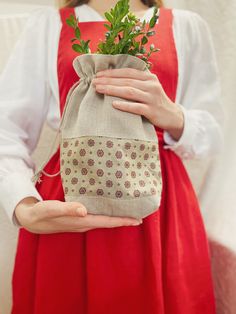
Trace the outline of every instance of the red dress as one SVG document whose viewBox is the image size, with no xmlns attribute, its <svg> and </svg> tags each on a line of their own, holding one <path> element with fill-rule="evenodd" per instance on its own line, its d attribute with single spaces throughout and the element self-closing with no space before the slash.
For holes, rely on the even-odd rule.
<svg viewBox="0 0 236 314">
<path fill-rule="evenodd" d="M 161 165 L 164 184 L 160 209 L 145 219 L 140 226 L 109 229 L 98 229 L 82 233 L 62 233 L 47 235 L 38 235 L 21 228 L 19 232 L 18 245 L 13 276 L 13 303 L 12 314 L 206 314 L 215 314 L 215 308 L 207 240 L 197 200 L 185 168 L 177 155 L 171 151 L 163 149 L 163 138 L 161 130 L 156 129 L 160 142 Z M 154 58 L 152 71 L 157 75 L 167 95 L 174 101 L 176 94 L 178 71 L 177 57 L 172 28 L 173 19 L 172 10 L 161 9 L 160 18 L 157 28 L 157 35 L 152 38 L 152 42 L 162 50 Z M 72 13 L 74 9 L 64 9 L 60 11 L 63 24 L 58 51 L 58 70 L 61 114 L 63 112 L 66 96 L 70 88 L 78 79 L 72 67 L 72 61 L 76 55 L 71 48 L 70 40 L 73 36 L 73 31 L 65 23 L 65 19 Z M 53 178 L 43 177 L 42 183 L 36 185 L 44 200 L 65 200 L 60 177 Z M 92 52 L 104 32 L 103 22 L 82 22 L 80 26 L 84 39 L 88 38 L 92 39 Z M 45 167 L 50 174 L 59 170 L 59 150 Z"/>
</svg>

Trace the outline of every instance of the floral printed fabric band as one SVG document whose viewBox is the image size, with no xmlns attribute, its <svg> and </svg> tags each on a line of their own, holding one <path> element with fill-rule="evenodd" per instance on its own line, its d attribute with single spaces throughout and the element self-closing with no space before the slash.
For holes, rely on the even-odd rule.
<svg viewBox="0 0 236 314">
<path fill-rule="evenodd" d="M 89 136 L 85 137 L 70 139 L 64 139 L 61 148 L 61 172 L 66 200 L 74 200 L 78 195 L 90 197 L 99 197 L 114 199 L 131 200 L 150 196 L 159 199 L 161 194 L 162 182 L 159 156 L 158 143 L 145 141 L 116 138 L 111 138 L 100 136 L 93 137 Z"/>
</svg>

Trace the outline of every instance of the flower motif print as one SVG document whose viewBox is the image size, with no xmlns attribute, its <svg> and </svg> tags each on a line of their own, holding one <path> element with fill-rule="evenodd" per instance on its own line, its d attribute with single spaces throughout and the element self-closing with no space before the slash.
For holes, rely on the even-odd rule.
<svg viewBox="0 0 236 314">
<path fill-rule="evenodd" d="M 88 142 L 88 146 L 92 147 L 93 146 L 95 145 L 95 141 L 93 139 L 89 139 Z"/>
<path fill-rule="evenodd" d="M 101 149 L 97 150 L 97 156 L 99 157 L 103 157 L 104 153 L 105 152 Z"/>
<path fill-rule="evenodd" d="M 83 175 L 87 175 L 88 171 L 86 168 L 82 168 L 81 171 L 82 176 Z"/>
<path fill-rule="evenodd" d="M 90 178 L 89 182 L 91 186 L 92 185 L 95 185 L 95 179 L 94 178 Z"/>
<path fill-rule="evenodd" d="M 100 177 L 102 177 L 104 175 L 104 171 L 102 169 L 98 169 L 97 171 L 97 175 Z"/>
<path fill-rule="evenodd" d="M 97 189 L 97 195 L 98 195 L 102 196 L 104 193 L 103 189 Z"/>
<path fill-rule="evenodd" d="M 109 188 L 113 186 L 113 182 L 111 180 L 107 180 L 106 183 L 106 187 L 110 187 Z"/>
<path fill-rule="evenodd" d="M 131 185 L 130 181 L 125 181 L 125 184 L 124 184 L 127 189 L 131 187 Z"/>
<path fill-rule="evenodd" d="M 71 179 L 71 181 L 72 185 L 76 185 L 78 182 L 78 178 L 74 177 Z"/>
<path fill-rule="evenodd" d="M 81 194 L 85 194 L 86 192 L 86 188 L 85 187 L 81 187 L 79 190 L 80 195 Z"/>
<path fill-rule="evenodd" d="M 116 191 L 115 195 L 117 198 L 121 198 L 123 195 L 122 191 Z"/>
<path fill-rule="evenodd" d="M 86 153 L 85 149 L 80 149 L 80 153 L 79 151 L 80 156 L 85 156 L 86 154 Z"/>
<path fill-rule="evenodd" d="M 106 167 L 111 168 L 113 166 L 113 162 L 111 160 L 107 160 L 106 163 Z"/>
<path fill-rule="evenodd" d="M 122 157 L 122 152 L 121 151 L 117 151 L 115 155 L 117 159 L 121 159 Z"/>
<path fill-rule="evenodd" d="M 140 195 L 140 191 L 139 190 L 135 190 L 133 194 L 135 198 L 136 197 L 139 197 Z"/>
<path fill-rule="evenodd" d="M 125 145 L 125 149 L 128 150 L 131 148 L 131 144 L 128 142 L 126 142 Z"/>
<path fill-rule="evenodd" d="M 117 179 L 118 178 L 122 178 L 122 172 L 120 171 L 116 171 L 115 175 Z"/>
<path fill-rule="evenodd" d="M 130 164 L 127 160 L 124 164 L 124 165 L 127 170 L 130 166 Z"/>
<path fill-rule="evenodd" d="M 113 142 L 109 140 L 109 141 L 106 142 L 106 146 L 109 148 L 112 148 L 114 144 L 113 143 Z"/>
<path fill-rule="evenodd" d="M 93 166 L 94 164 L 94 160 L 93 159 L 89 159 L 87 162 L 89 166 Z"/>
</svg>

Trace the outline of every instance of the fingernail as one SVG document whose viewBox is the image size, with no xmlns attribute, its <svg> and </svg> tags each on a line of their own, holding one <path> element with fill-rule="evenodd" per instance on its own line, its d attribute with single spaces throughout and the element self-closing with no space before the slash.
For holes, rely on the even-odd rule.
<svg viewBox="0 0 236 314">
<path fill-rule="evenodd" d="M 101 71 L 96 73 L 96 77 L 101 77 L 103 74 L 103 72 Z"/>
<path fill-rule="evenodd" d="M 100 85 L 96 85 L 96 89 L 100 91 L 105 91 L 105 90 L 104 86 Z"/>
<path fill-rule="evenodd" d="M 86 208 L 82 207 L 78 208 L 77 207 L 77 211 L 80 216 L 86 216 L 87 212 Z"/>
<path fill-rule="evenodd" d="M 137 226 L 141 224 L 143 222 L 141 221 L 137 221 L 133 223 L 132 222 L 132 226 Z"/>
<path fill-rule="evenodd" d="M 137 226 L 141 224 L 138 222 L 131 224 L 131 226 Z"/>
</svg>

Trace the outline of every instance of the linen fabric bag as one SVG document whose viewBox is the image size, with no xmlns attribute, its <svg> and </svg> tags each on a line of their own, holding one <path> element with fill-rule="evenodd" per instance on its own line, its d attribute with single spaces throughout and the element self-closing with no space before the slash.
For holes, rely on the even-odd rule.
<svg viewBox="0 0 236 314">
<path fill-rule="evenodd" d="M 125 54 L 116 55 L 84 54 L 74 59 L 73 66 L 80 79 L 70 90 L 67 97 L 60 128 L 60 151 L 61 177 L 66 201 L 77 201 L 82 203 L 90 214 L 143 218 L 157 210 L 160 204 L 162 185 L 161 171 L 157 135 L 154 127 L 145 117 L 115 109 L 111 103 L 119 98 L 97 93 L 91 81 L 98 71 L 114 68 L 133 68 L 144 71 L 148 71 L 146 63 L 137 57 Z"/>
</svg>

